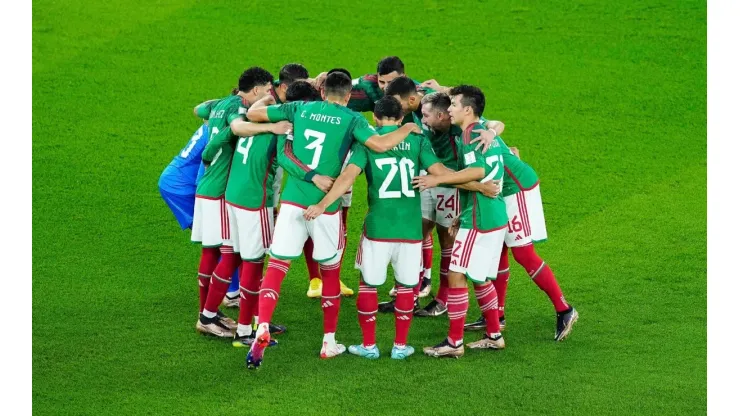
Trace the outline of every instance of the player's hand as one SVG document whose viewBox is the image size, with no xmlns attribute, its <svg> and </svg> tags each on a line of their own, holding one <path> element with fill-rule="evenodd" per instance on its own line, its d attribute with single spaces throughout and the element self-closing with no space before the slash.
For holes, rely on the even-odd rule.
<svg viewBox="0 0 740 416">
<path fill-rule="evenodd" d="M 514 147 L 510 147 L 511 152 L 518 158 L 520 158 L 520 156 L 518 148 Z"/>
<path fill-rule="evenodd" d="M 409 122 L 410 123 L 405 123 L 404 126 L 405 128 L 409 129 L 410 133 L 422 134 L 422 132 L 419 126 L 415 123 Z"/>
<path fill-rule="evenodd" d="M 334 179 L 328 176 L 322 175 L 316 175 L 312 177 L 312 182 L 323 192 L 327 193 L 333 187 Z"/>
<path fill-rule="evenodd" d="M 501 185 L 500 187 L 501 181 L 499 180 L 492 180 L 481 184 L 481 193 L 485 196 L 490 198 L 494 198 L 499 194 L 501 190 Z"/>
<path fill-rule="evenodd" d="M 310 205 L 304 212 L 303 217 L 308 221 L 312 220 L 323 214 L 325 210 L 321 205 Z"/>
<path fill-rule="evenodd" d="M 271 132 L 277 135 L 281 135 L 286 134 L 292 131 L 293 126 L 291 122 L 285 121 L 279 121 L 281 122 L 274 123 L 271 127 Z"/>
<path fill-rule="evenodd" d="M 448 227 L 448 232 L 451 237 L 455 238 L 460 226 L 460 223 L 459 216 L 458 216 L 454 218 L 452 223 L 450 227 Z"/>
<path fill-rule="evenodd" d="M 328 72 L 322 72 L 316 76 L 312 81 L 309 81 L 316 90 L 320 91 L 323 86 L 325 81 L 328 74 Z"/>
<path fill-rule="evenodd" d="M 421 191 L 438 186 L 440 182 L 439 177 L 434 175 L 427 175 L 423 176 L 417 176 L 412 179 L 412 183 L 414 188 L 418 188 L 420 192 Z"/>
<path fill-rule="evenodd" d="M 436 91 L 440 91 L 442 88 L 438 82 L 434 79 L 430 79 L 430 80 L 425 81 L 420 85 L 423 87 L 432 89 Z"/>
<path fill-rule="evenodd" d="M 479 143 L 474 150 L 478 150 L 482 148 L 481 153 L 486 153 L 495 139 L 496 135 L 494 131 L 488 130 L 478 129 L 471 132 L 475 133 L 479 133 L 479 136 L 471 141 L 471 143 Z"/>
</svg>

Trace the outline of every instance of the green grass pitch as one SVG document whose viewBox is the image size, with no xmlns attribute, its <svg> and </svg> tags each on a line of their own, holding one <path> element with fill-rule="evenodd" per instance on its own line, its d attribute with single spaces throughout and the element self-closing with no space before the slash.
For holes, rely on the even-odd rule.
<svg viewBox="0 0 740 416">
<path fill-rule="evenodd" d="M 409 1 L 404 3 L 139 0 L 96 2 L 39 0 L 33 3 L 33 408 L 38 415 L 187 414 L 551 414 L 702 414 L 706 412 L 706 2 L 657 0 L 609 2 L 586 0 L 562 2 Z M 400 55 L 410 76 L 422 80 L 433 77 L 445 85 L 474 82 L 487 93 L 486 116 L 506 122 L 505 138 L 540 174 L 550 240 L 537 249 L 554 270 L 568 299 L 582 314 L 569 340 L 553 343 L 554 313 L 547 298 L 514 263 L 507 305 L 506 351 L 468 352 L 461 360 L 436 360 L 417 354 L 407 362 L 390 361 L 393 318 L 380 315 L 377 335 L 383 358 L 372 363 L 349 355 L 326 361 L 319 360 L 321 313 L 318 301 L 306 299 L 307 278 L 303 261 L 296 262 L 285 281 L 275 320 L 290 327 L 257 373 L 244 369 L 245 350 L 195 334 L 198 249 L 178 226 L 157 192 L 158 175 L 199 125 L 190 110 L 200 101 L 226 95 L 246 66 L 261 65 L 275 73 L 283 63 L 301 61 L 313 74 L 341 65 L 357 76 L 374 71 L 377 61 L 385 55 Z M 342 269 L 344 282 L 358 288 L 352 262 L 366 205 L 364 179 L 359 179 L 350 216 L 348 254 Z M 415 319 L 409 342 L 419 348 L 442 340 L 448 320 Z M 347 344 L 361 341 L 353 299 L 343 300 L 338 339 Z M 469 317 L 479 314 L 473 300 Z"/>
</svg>

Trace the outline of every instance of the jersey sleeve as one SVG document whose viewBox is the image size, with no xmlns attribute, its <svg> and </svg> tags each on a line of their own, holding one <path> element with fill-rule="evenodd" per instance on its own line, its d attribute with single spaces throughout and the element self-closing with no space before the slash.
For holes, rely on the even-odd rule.
<svg viewBox="0 0 740 416">
<path fill-rule="evenodd" d="M 246 119 L 246 108 L 242 106 L 238 103 L 232 103 L 226 110 L 226 118 L 228 125 L 234 120 L 239 118 Z"/>
<path fill-rule="evenodd" d="M 437 163 L 441 163 L 441 162 L 436 155 L 428 139 L 422 136 L 420 139 L 421 146 L 420 147 L 420 161 L 422 169 L 427 170 L 431 166 Z"/>
<path fill-rule="evenodd" d="M 367 164 L 368 159 L 367 148 L 359 143 L 354 143 L 351 149 L 351 154 L 349 158 L 348 163 L 354 165 L 358 167 L 364 171 Z"/>
<path fill-rule="evenodd" d="M 377 135 L 377 131 L 373 127 L 369 125 L 368 121 L 362 116 L 358 114 L 355 117 L 354 123 L 352 129 L 352 134 L 356 140 L 363 144 L 371 137 Z"/>
<path fill-rule="evenodd" d="M 209 135 L 209 139 L 208 143 L 205 147 L 202 154 L 202 160 L 207 163 L 211 162 L 216 155 L 220 150 L 222 146 L 228 142 L 231 136 L 231 129 L 227 127 L 221 131 L 218 131 L 214 128 L 212 128 Z"/>
<path fill-rule="evenodd" d="M 278 137 L 277 150 L 277 157 L 278 165 L 284 169 L 288 174 L 292 176 L 308 182 L 311 181 L 316 172 L 300 161 L 295 155 L 293 151 L 293 139 L 287 135 L 282 135 Z"/>
<path fill-rule="evenodd" d="M 370 84 L 361 77 L 353 80 L 353 84 L 350 99 L 347 106 L 351 110 L 359 112 L 366 112 L 374 110 L 374 103 L 369 93 Z"/>
<path fill-rule="evenodd" d="M 196 106 L 196 113 L 197 117 L 202 118 L 200 119 L 208 120 L 211 111 L 213 107 L 219 100 L 214 98 L 213 100 L 209 100 L 202 103 Z"/>
<path fill-rule="evenodd" d="M 485 159 L 483 155 L 480 151 L 475 149 L 478 143 L 472 143 L 468 142 L 467 144 L 463 143 L 462 150 L 463 156 L 464 168 L 485 168 Z M 477 134 L 471 134 L 471 140 L 477 136 Z"/>
<path fill-rule="evenodd" d="M 294 121 L 294 117 L 297 110 L 302 103 L 300 102 L 292 102 L 292 103 L 273 105 L 267 107 L 267 116 L 270 122 L 276 122 L 286 120 L 292 122 Z"/>
</svg>

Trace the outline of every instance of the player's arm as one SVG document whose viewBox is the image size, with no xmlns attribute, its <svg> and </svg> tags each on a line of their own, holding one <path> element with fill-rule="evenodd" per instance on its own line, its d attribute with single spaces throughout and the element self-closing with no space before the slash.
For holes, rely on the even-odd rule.
<svg viewBox="0 0 740 416">
<path fill-rule="evenodd" d="M 414 123 L 406 123 L 400 128 L 392 132 L 387 133 L 383 135 L 379 135 L 365 121 L 364 125 L 358 125 L 353 132 L 355 138 L 371 150 L 378 153 L 383 153 L 393 148 L 405 139 L 409 134 L 414 133 L 421 134 L 420 128 Z"/>
<path fill-rule="evenodd" d="M 266 122 L 287 120 L 292 121 L 292 118 L 289 118 L 287 113 L 279 111 L 274 111 L 272 121 L 268 115 L 268 107 L 273 106 L 280 108 L 282 105 L 275 106 L 276 102 L 274 98 L 271 94 L 267 95 L 250 106 L 246 114 L 249 121 L 256 122 Z M 283 118 L 279 117 L 283 116 Z"/>
<path fill-rule="evenodd" d="M 219 100 L 214 98 L 213 100 L 209 100 L 199 104 L 193 109 L 195 116 L 201 119 L 208 120 L 212 108 Z"/>
<path fill-rule="evenodd" d="M 213 136 L 213 129 L 211 132 L 211 136 L 209 139 L 208 143 L 205 147 L 202 154 L 202 160 L 205 164 L 209 164 L 216 156 L 220 150 L 222 146 L 228 142 L 231 137 L 231 132 L 228 128 L 218 132 L 219 133 Z"/>
<path fill-rule="evenodd" d="M 293 150 L 293 141 L 291 136 L 282 135 L 278 137 L 277 154 L 278 165 L 288 172 L 289 175 L 303 180 L 307 182 L 311 182 L 324 192 L 328 192 L 335 180 L 328 176 L 319 174 L 318 172 L 310 168 L 296 157 Z"/>
<path fill-rule="evenodd" d="M 280 199 L 280 194 L 282 185 L 283 171 L 283 167 L 275 167 L 274 177 L 272 185 L 273 193 L 273 207 L 277 207 Z"/>
<path fill-rule="evenodd" d="M 442 175 L 428 175 L 415 177 L 412 181 L 414 185 L 414 188 L 418 188 L 421 191 L 441 185 L 445 184 L 450 185 L 463 184 L 472 181 L 477 181 L 484 178 L 485 174 L 485 171 L 483 167 L 468 167 L 462 170 L 453 173 L 449 173 Z"/>
<path fill-rule="evenodd" d="M 230 122 L 230 128 L 234 135 L 241 137 L 255 136 L 264 133 L 272 133 L 278 135 L 285 134 L 292 130 L 292 124 L 287 121 L 282 121 L 275 123 L 256 123 L 248 122 L 239 117 Z"/>
<path fill-rule="evenodd" d="M 304 219 L 309 220 L 314 219 L 323 213 L 327 207 L 331 205 L 345 194 L 353 184 L 361 172 L 363 167 L 367 165 L 367 154 L 364 148 L 360 144 L 355 144 L 352 149 L 352 153 L 346 167 L 338 177 L 329 191 L 319 203 L 308 207 L 304 214 Z"/>
<path fill-rule="evenodd" d="M 491 198 L 495 197 L 499 194 L 501 189 L 499 180 L 493 180 L 483 183 L 476 181 L 472 181 L 454 185 L 457 188 L 480 193 Z M 427 171 L 430 175 L 441 176 L 448 175 L 454 173 L 455 171 L 445 166 L 441 163 L 436 163 L 428 168 Z"/>
</svg>

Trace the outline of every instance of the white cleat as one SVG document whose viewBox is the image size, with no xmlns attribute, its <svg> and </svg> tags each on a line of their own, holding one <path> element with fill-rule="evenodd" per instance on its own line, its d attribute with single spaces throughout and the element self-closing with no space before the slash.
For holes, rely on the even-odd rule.
<svg viewBox="0 0 740 416">
<path fill-rule="evenodd" d="M 324 341 L 320 354 L 321 359 L 328 359 L 340 355 L 346 351 L 346 347 L 342 344 L 336 343 L 337 342 L 332 343 Z"/>
</svg>

